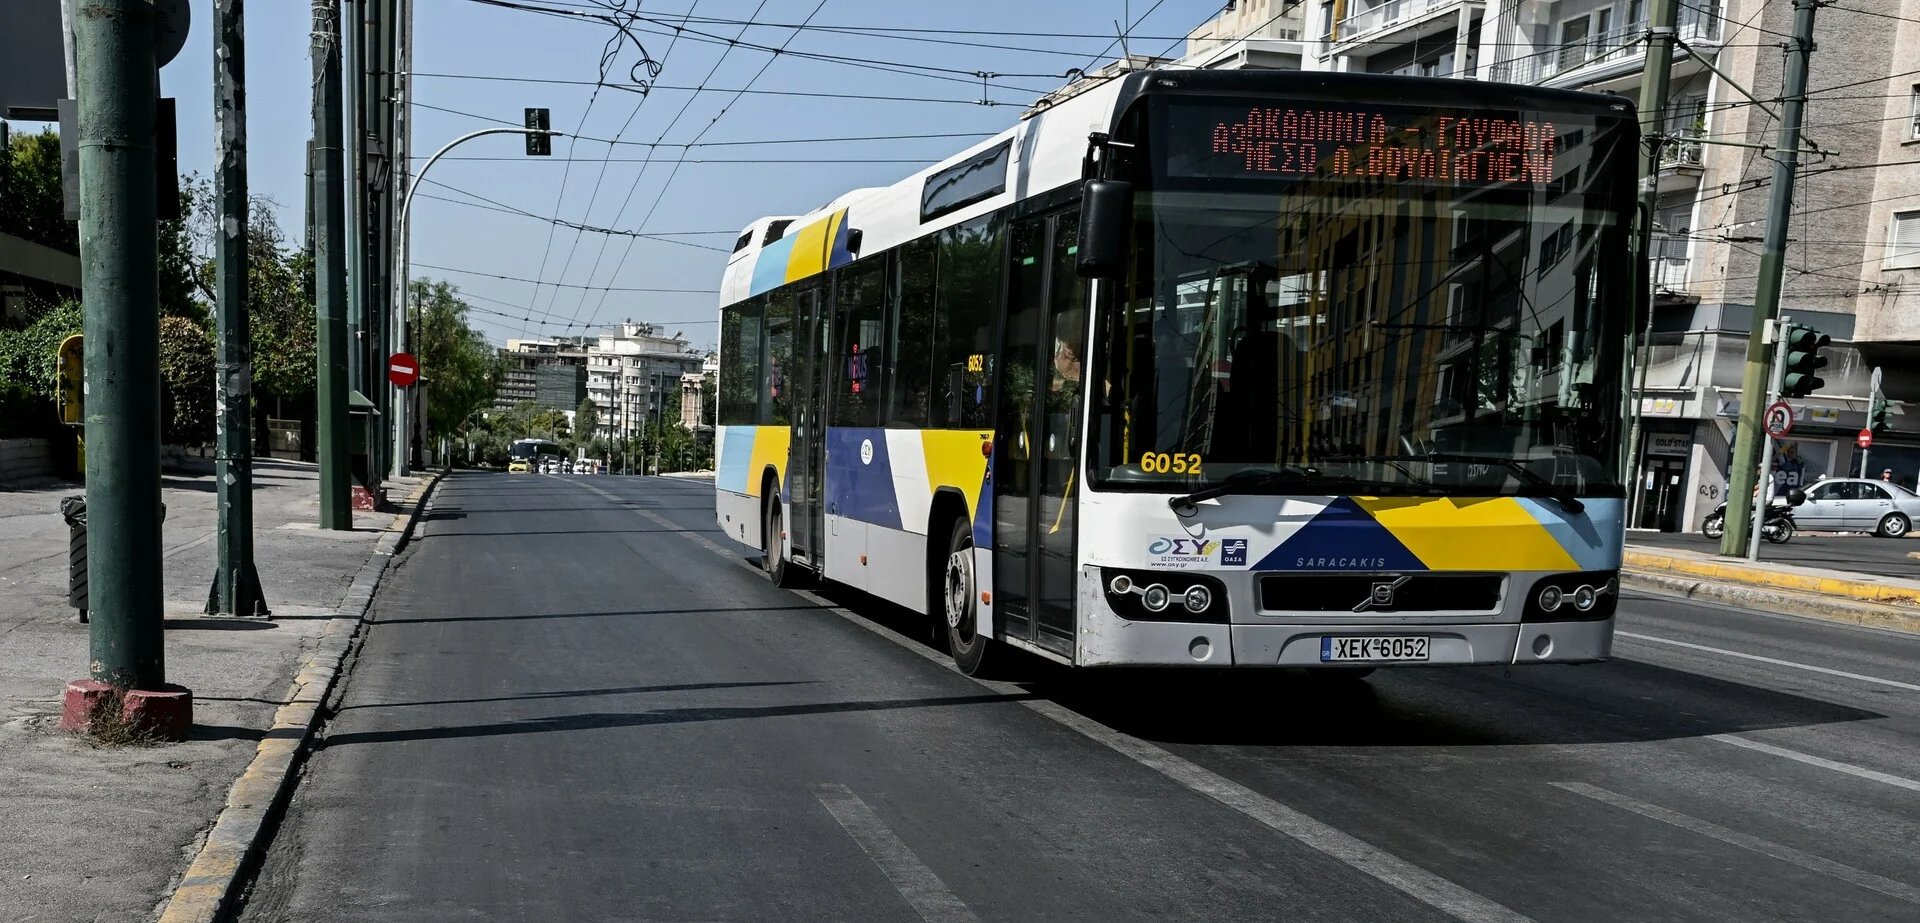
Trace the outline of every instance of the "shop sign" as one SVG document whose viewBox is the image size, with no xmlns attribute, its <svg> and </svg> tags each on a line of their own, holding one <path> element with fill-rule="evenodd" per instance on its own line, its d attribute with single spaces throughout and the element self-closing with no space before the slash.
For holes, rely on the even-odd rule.
<svg viewBox="0 0 1920 923">
<path fill-rule="evenodd" d="M 1838 425 L 1840 418 L 1840 410 L 1828 407 L 1807 407 L 1806 412 L 1806 419 L 1810 422 L 1816 423 Z"/>
<path fill-rule="evenodd" d="M 1668 398 L 1641 398 L 1641 410 L 1644 415 L 1655 416 L 1678 416 L 1681 408 L 1681 403 L 1678 399 Z"/>
<path fill-rule="evenodd" d="M 1686 434 L 1650 433 L 1647 437 L 1647 455 L 1684 456 L 1689 455 L 1692 443 L 1691 436 Z"/>
</svg>

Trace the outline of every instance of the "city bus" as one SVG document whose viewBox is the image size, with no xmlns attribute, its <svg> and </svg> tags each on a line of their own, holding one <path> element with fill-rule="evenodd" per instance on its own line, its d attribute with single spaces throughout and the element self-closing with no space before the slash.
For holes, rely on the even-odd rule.
<svg viewBox="0 0 1920 923">
<path fill-rule="evenodd" d="M 524 438 L 510 442 L 508 472 L 537 472 L 543 462 L 560 460 L 566 457 L 564 448 L 557 443 L 550 440 L 535 438 Z"/>
<path fill-rule="evenodd" d="M 1623 97 L 1464 81 L 1343 73 L 1154 69 L 1036 104 L 1014 127 L 892 186 L 854 190 L 807 214 L 762 217 L 739 235 L 722 278 L 715 518 L 730 538 L 760 550 L 767 575 L 782 587 L 825 579 L 924 612 L 962 670 L 977 674 L 1015 648 L 1072 666 L 1301 667 L 1323 677 L 1360 677 L 1380 667 L 1593 662 L 1610 657 L 1622 554 L 1628 337 L 1647 290 L 1635 232 L 1637 113 Z"/>
</svg>

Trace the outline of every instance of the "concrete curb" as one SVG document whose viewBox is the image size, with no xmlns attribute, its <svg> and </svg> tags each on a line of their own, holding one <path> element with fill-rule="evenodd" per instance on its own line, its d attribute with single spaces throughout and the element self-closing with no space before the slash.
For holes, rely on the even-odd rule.
<svg viewBox="0 0 1920 923">
<path fill-rule="evenodd" d="M 1920 607 L 1920 584 L 1863 574 L 1838 577 L 1789 565 L 1769 565 L 1738 563 L 1718 558 L 1657 554 L 1629 549 L 1624 556 L 1624 566 L 1640 571 L 1661 572 L 1711 581 L 1761 587 L 1896 606 Z"/>
<path fill-rule="evenodd" d="M 158 923 L 213 923 L 232 911 L 243 876 L 260 857 L 261 842 L 270 820 L 290 797 L 296 773 L 312 739 L 325 700 L 342 673 L 343 661 L 366 618 L 374 593 L 395 556 L 409 542 L 430 495 L 443 476 L 437 472 L 410 495 L 411 513 L 395 516 L 394 528 L 383 535 L 352 583 L 334 617 L 326 627 L 315 650 L 296 675 L 286 697 L 248 767 L 231 786 L 228 799 L 198 853 L 166 903 Z"/>
<path fill-rule="evenodd" d="M 1637 568 L 1631 565 L 1621 571 L 1622 585 L 1626 588 L 1721 602 L 1768 611 L 1920 634 L 1920 610 L 1868 601 L 1848 596 L 1822 595 L 1816 592 L 1804 592 L 1771 585 L 1745 583 L 1723 578 L 1703 578 L 1685 574 Z"/>
</svg>

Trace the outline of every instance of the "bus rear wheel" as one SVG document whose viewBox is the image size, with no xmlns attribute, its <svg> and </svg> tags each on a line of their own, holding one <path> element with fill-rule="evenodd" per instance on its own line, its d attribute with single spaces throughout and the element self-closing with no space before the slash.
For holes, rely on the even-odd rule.
<svg viewBox="0 0 1920 923">
<path fill-rule="evenodd" d="M 776 500 L 768 504 L 764 522 L 762 547 L 763 553 L 762 567 L 774 585 L 781 588 L 799 588 L 804 584 L 799 568 L 786 558 L 784 551 L 783 531 L 784 527 L 782 505 Z"/>
<path fill-rule="evenodd" d="M 958 668 L 968 676 L 981 676 L 994 658 L 988 649 L 994 641 L 978 632 L 978 601 L 973 564 L 973 544 L 970 524 L 963 518 L 956 518 L 951 529 L 947 554 L 941 568 L 939 610 L 945 621 L 949 649 Z"/>
</svg>

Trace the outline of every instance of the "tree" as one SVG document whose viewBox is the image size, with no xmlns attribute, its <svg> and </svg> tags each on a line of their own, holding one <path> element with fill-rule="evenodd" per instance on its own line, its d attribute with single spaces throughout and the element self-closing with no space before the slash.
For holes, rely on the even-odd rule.
<svg viewBox="0 0 1920 923">
<path fill-rule="evenodd" d="M 410 302 L 420 307 L 418 342 L 422 376 L 428 380 L 427 426 L 432 436 L 452 436 L 462 429 L 476 412 L 491 404 L 501 374 L 498 353 L 482 333 L 472 327 L 467 318 L 470 306 L 458 297 L 458 289 L 449 283 L 415 279 L 410 286 Z"/>
<path fill-rule="evenodd" d="M 589 397 L 582 400 L 576 410 L 573 422 L 573 431 L 581 436 L 582 441 L 587 441 L 595 438 L 600 420 L 598 408 L 595 402 Z"/>
<path fill-rule="evenodd" d="M 0 231 L 68 253 L 78 254 L 78 226 L 65 218 L 60 141 L 58 134 L 49 128 L 38 134 L 13 138 L 6 150 L 0 152 Z"/>
<path fill-rule="evenodd" d="M 160 359 L 163 442 L 179 445 L 199 445 L 213 439 L 216 394 L 214 338 L 204 321 L 181 316 L 163 316 L 160 321 Z"/>
</svg>

